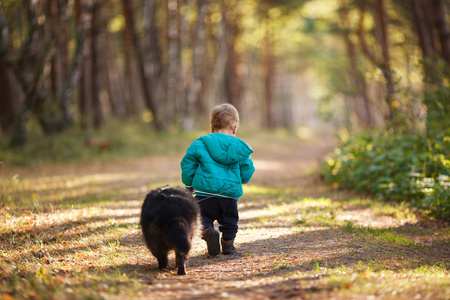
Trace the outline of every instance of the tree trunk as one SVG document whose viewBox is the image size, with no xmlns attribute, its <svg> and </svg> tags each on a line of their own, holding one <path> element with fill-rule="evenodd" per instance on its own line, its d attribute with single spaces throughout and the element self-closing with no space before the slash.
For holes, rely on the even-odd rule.
<svg viewBox="0 0 450 300">
<path fill-rule="evenodd" d="M 239 34 L 238 20 L 238 16 L 236 15 L 234 20 L 230 20 L 226 17 L 226 22 L 229 34 L 229 41 L 228 46 L 229 56 L 229 60 L 227 64 L 227 72 L 226 89 L 229 101 L 233 105 L 239 110 L 241 103 L 241 83 L 240 74 L 238 69 L 240 62 L 240 57 L 239 53 L 235 50 L 236 40 Z M 226 8 L 229 9 L 237 11 L 236 7 Z M 236 2 L 232 5 L 236 6 Z"/>
<path fill-rule="evenodd" d="M 153 87 L 153 83 L 151 80 L 151 78 L 146 76 L 144 56 L 142 52 L 138 37 L 136 33 L 134 15 L 132 9 L 131 4 L 129 0 L 122 0 L 123 10 L 128 27 L 130 30 L 132 46 L 134 52 L 137 60 L 137 65 L 139 73 L 139 78 L 140 80 L 146 106 L 152 113 L 154 118 L 153 121 L 156 130 L 161 130 L 165 129 L 164 122 L 162 116 L 158 113 L 158 109 L 154 93 Z"/>
<path fill-rule="evenodd" d="M 84 130 L 88 130 L 88 100 L 86 83 L 87 81 L 87 67 L 86 58 L 88 57 L 89 53 L 88 43 L 85 43 L 83 47 L 82 52 L 83 59 L 81 60 L 80 71 L 80 75 L 78 93 L 78 99 L 77 103 L 80 116 L 80 127 Z M 81 0 L 75 0 L 75 13 L 77 28 L 80 28 L 81 24 L 82 9 L 82 5 Z"/>
<path fill-rule="evenodd" d="M 51 67 L 50 72 L 51 94 L 53 101 L 56 101 L 57 95 L 60 90 L 62 85 L 61 70 L 62 70 L 61 65 L 60 48 L 59 50 L 57 46 L 54 52 L 55 52 L 52 58 L 50 63 Z M 49 0 L 47 3 L 49 7 L 50 21 L 50 34 L 55 35 L 58 29 L 61 24 L 59 24 L 60 14 L 58 4 L 58 0 Z"/>
<path fill-rule="evenodd" d="M 0 20 L 1 34 L 0 46 L 4 49 L 6 60 L 24 93 L 24 100 L 17 114 L 11 141 L 11 146 L 23 146 L 26 141 L 26 124 L 31 112 L 35 114 L 44 132 L 49 134 L 61 131 L 71 122 L 69 99 L 71 88 L 74 84 L 76 76 L 72 76 L 75 72 L 67 79 L 64 88 L 62 82 L 66 79 L 59 63 L 54 58 L 60 47 L 64 30 L 72 12 L 72 1 L 58 8 L 59 2 L 48 2 L 50 14 L 50 26 L 40 20 L 45 20 L 44 3 L 37 1 L 31 1 L 23 8 L 27 11 L 28 23 L 27 31 L 23 33 L 23 40 L 19 51 L 13 53 L 14 47 L 9 43 L 8 30 L 2 10 L 0 8 Z M 53 67 L 54 73 L 48 78 L 48 69 Z M 78 61 L 80 51 L 76 51 L 74 62 Z M 46 79 L 50 79 L 50 84 L 47 84 Z M 80 41 L 78 34 L 76 42 Z M 76 67 L 71 70 L 77 71 Z M 74 68 L 78 64 L 73 64 Z"/>
<path fill-rule="evenodd" d="M 392 121 L 394 119 L 395 115 L 396 108 L 394 104 L 394 93 L 395 93 L 393 80 L 392 76 L 391 61 L 389 48 L 388 35 L 388 17 L 386 11 L 385 4 L 385 0 L 376 0 L 376 7 L 375 11 L 376 17 L 375 19 L 379 22 L 375 22 L 376 26 L 378 25 L 380 34 L 380 38 L 379 42 L 382 49 L 382 53 L 383 61 L 380 66 L 383 70 L 383 74 L 386 80 L 386 102 L 388 106 L 388 119 Z"/>
<path fill-rule="evenodd" d="M 0 48 L 5 55 L 3 57 L 11 69 L 24 93 L 24 100 L 20 108 L 14 118 L 14 125 L 10 142 L 10 146 L 15 147 L 21 147 L 25 145 L 27 136 L 26 124 L 30 115 L 30 111 L 34 111 L 40 120 L 42 120 L 42 107 L 44 98 L 39 95 L 39 88 L 42 81 L 44 68 L 51 58 L 54 39 L 49 40 L 40 48 L 41 44 L 37 44 L 40 32 L 40 28 L 38 22 L 37 7 L 37 3 L 31 2 L 26 8 L 28 15 L 28 20 L 29 24 L 27 32 L 25 34 L 22 50 L 18 59 L 13 53 L 13 48 L 10 42 L 9 32 L 6 20 L 0 4 Z M 42 50 L 37 52 L 35 47 Z"/>
<path fill-rule="evenodd" d="M 424 99 L 423 102 L 427 108 L 427 119 L 426 123 L 427 127 L 427 134 L 432 136 L 445 131 L 449 128 L 449 120 L 448 116 L 450 112 L 450 100 L 448 89 L 443 81 L 445 77 L 449 77 L 450 73 L 448 68 L 450 65 L 450 33 L 447 25 L 446 16 L 447 6 L 446 1 L 438 0 L 428 0 L 427 3 L 429 17 L 431 26 L 435 30 L 431 30 L 433 39 L 434 37 L 438 46 L 437 52 L 443 59 L 448 67 L 442 70 L 434 69 L 434 75 L 425 87 Z"/>
<path fill-rule="evenodd" d="M 434 70 L 435 66 L 435 62 L 434 51 L 435 51 L 433 35 L 429 34 L 430 23 L 428 17 L 427 11 L 427 7 L 423 0 L 411 0 L 411 7 L 413 19 L 413 22 L 415 25 L 419 41 L 419 45 L 422 51 L 424 63 L 424 68 L 425 80 L 429 82 L 435 74 Z"/>
<path fill-rule="evenodd" d="M 120 118 L 124 118 L 126 115 L 124 104 L 123 95 L 123 88 L 122 83 L 119 79 L 119 72 L 115 62 L 114 49 L 111 39 L 109 30 L 106 30 L 102 35 L 101 52 L 103 53 L 102 58 L 102 76 L 104 85 L 108 92 L 108 97 L 113 115 Z M 103 8 L 104 18 L 109 21 L 110 18 L 110 5 L 104 5 Z"/>
<path fill-rule="evenodd" d="M 1 129 L 3 134 L 8 134 L 12 130 L 14 123 L 14 119 L 15 111 L 13 95 L 11 88 L 12 88 L 11 81 L 9 75 L 9 73 L 3 58 L 3 55 L 0 54 L 0 89 L 1 93 L 0 102 L 0 121 Z"/>
<path fill-rule="evenodd" d="M 70 75 L 69 71 L 70 71 L 69 61 L 68 50 L 68 38 L 69 34 L 68 29 L 68 24 L 66 23 L 60 23 L 63 27 L 62 31 L 63 31 L 60 37 L 60 41 L 58 47 L 59 54 L 60 58 L 62 81 L 67 80 L 67 79 Z M 65 13 L 63 10 L 64 6 L 62 5 L 62 1 L 58 1 L 58 8 L 61 16 Z"/>
<path fill-rule="evenodd" d="M 183 59 L 182 55 L 192 48 L 193 36 L 190 34 L 192 22 L 188 19 L 188 14 L 183 15 L 180 9 L 178 13 L 179 19 L 179 31 L 178 35 L 179 45 L 178 57 L 179 69 L 178 75 L 180 79 L 178 81 L 178 89 L 176 119 L 176 126 L 182 130 L 184 130 L 187 105 L 187 99 L 189 91 L 189 87 L 192 83 L 192 65 L 187 60 L 185 56 Z M 178 8 L 189 7 L 189 9 L 194 9 L 197 1 L 195 0 L 178 0 Z"/>
<path fill-rule="evenodd" d="M 100 1 L 95 0 L 92 11 L 91 30 L 91 61 L 92 65 L 91 70 L 91 91 L 93 110 L 93 124 L 95 129 L 101 129 L 104 123 L 104 119 L 102 107 L 100 99 L 99 86 L 99 75 L 98 52 L 97 44 L 98 32 L 98 26 L 100 14 Z"/>
<path fill-rule="evenodd" d="M 439 39 L 440 45 L 440 54 L 449 66 L 450 64 L 450 32 L 446 22 L 447 11 L 446 0 L 429 0 L 429 3 L 434 27 L 437 33 Z"/>
<path fill-rule="evenodd" d="M 221 21 L 217 25 L 217 45 L 218 43 L 217 55 L 212 72 L 212 77 L 209 83 L 209 97 L 208 101 L 209 105 L 214 105 L 218 103 L 224 102 L 224 92 L 225 76 L 226 64 L 229 56 L 227 40 L 228 42 L 228 34 L 225 22 L 226 15 L 222 9 L 222 17 Z"/>
<path fill-rule="evenodd" d="M 359 8 L 360 16 L 358 24 L 358 32 L 360 47 L 365 56 L 376 66 L 381 69 L 386 80 L 386 91 L 385 102 L 387 106 L 387 115 L 384 117 L 391 122 L 394 118 L 396 109 L 394 105 L 394 87 L 390 62 L 390 56 L 388 40 L 388 35 L 387 18 L 384 0 L 375 0 L 375 12 L 374 17 L 376 30 L 379 34 L 378 43 L 380 44 L 382 51 L 382 59 L 378 59 L 376 55 L 370 51 L 365 39 L 364 25 L 364 21 L 368 3 L 367 0 L 362 0 Z"/>
<path fill-rule="evenodd" d="M 364 76 L 360 71 L 358 67 L 357 60 L 356 50 L 354 45 L 350 38 L 350 26 L 348 18 L 348 7 L 345 1 L 341 1 L 340 8 L 340 15 L 342 26 L 345 31 L 343 35 L 345 43 L 349 61 L 349 73 L 353 84 L 355 89 L 354 97 L 355 103 L 357 107 L 357 114 L 360 120 L 364 127 L 368 128 L 373 126 L 373 119 L 372 112 L 370 107 L 370 103 L 367 91 L 367 85 Z"/>
<path fill-rule="evenodd" d="M 51 50 L 52 54 L 50 62 L 48 65 L 50 69 L 49 80 L 49 91 L 44 91 L 45 95 L 40 95 L 41 102 L 39 103 L 40 111 L 36 111 L 45 132 L 51 134 L 60 132 L 73 122 L 73 116 L 71 106 L 69 103 L 73 84 L 72 80 L 74 79 L 71 72 L 78 72 L 78 69 L 72 69 L 69 67 L 78 67 L 77 64 L 68 65 L 67 54 L 67 26 L 73 7 L 71 3 L 63 3 L 57 0 L 49 0 L 47 3 L 47 11 L 49 18 L 49 34 L 51 38 Z M 79 60 L 79 51 L 76 50 L 73 56 L 73 61 Z M 78 43 L 83 41 L 77 31 L 76 39 Z M 75 76 L 75 82 L 79 79 Z"/>
<path fill-rule="evenodd" d="M 67 21 L 62 23 L 63 29 L 62 36 L 59 45 L 59 50 L 61 54 L 61 65 L 62 67 L 60 76 L 62 77 L 63 81 L 59 95 L 59 106 L 63 116 L 63 128 L 74 123 L 74 117 L 72 109 L 72 99 L 74 94 L 74 90 L 77 84 L 80 80 L 84 60 L 83 53 L 87 33 L 85 28 L 89 26 L 89 19 L 88 17 L 90 5 L 85 5 L 83 11 L 79 11 L 83 16 L 81 22 L 77 19 L 75 32 L 76 34 L 76 45 L 70 63 L 69 62 L 67 48 L 67 39 L 66 35 L 67 27 Z M 76 18 L 80 19 L 82 15 L 78 16 L 78 9 L 76 6 L 75 11 Z"/>
<path fill-rule="evenodd" d="M 156 23 L 156 5 L 155 0 L 146 0 L 145 3 L 145 41 L 145 45 L 146 53 L 148 53 L 147 57 L 151 64 L 146 65 L 149 71 L 147 75 L 152 76 L 152 81 L 156 86 L 158 78 L 161 74 L 162 70 L 161 55 L 159 46 L 158 37 L 159 30 Z M 153 89 L 157 88 L 154 85 Z"/>
<path fill-rule="evenodd" d="M 78 108 L 80 116 L 80 126 L 82 130 L 86 130 L 89 128 L 89 124 L 88 120 L 89 118 L 88 109 L 90 101 L 89 100 L 87 82 L 88 80 L 87 76 L 88 72 L 87 63 L 88 62 L 84 61 L 81 67 L 81 71 L 79 83 L 78 96 Z M 85 57 L 89 53 L 83 50 Z"/>
<path fill-rule="evenodd" d="M 134 115 L 138 113 L 138 100 L 140 96 L 136 87 L 139 83 L 136 84 L 135 76 L 134 76 L 136 68 L 134 62 L 135 62 L 135 58 L 133 54 L 132 37 L 133 31 L 130 27 L 130 23 L 126 21 L 125 28 L 123 38 L 123 50 L 125 58 L 124 59 L 124 78 L 125 84 L 124 99 L 126 109 L 128 114 Z"/>
<path fill-rule="evenodd" d="M 157 21 L 156 14 L 157 6 L 154 0 L 145 0 L 145 38 L 144 42 L 146 57 L 145 71 L 147 76 L 153 84 L 150 88 L 155 96 L 155 103 L 164 103 L 166 88 L 165 89 L 166 81 L 163 75 L 162 77 L 163 68 L 163 64 L 161 60 L 161 51 L 159 45 L 159 30 L 156 21 Z"/>
<path fill-rule="evenodd" d="M 192 129 L 194 121 L 194 114 L 196 106 L 200 99 L 200 95 L 202 88 L 202 72 L 204 64 L 203 55 L 204 57 L 204 43 L 206 36 L 206 29 L 205 18 L 209 10 L 209 3 L 205 0 L 198 0 L 198 17 L 193 38 L 193 45 L 192 43 L 193 52 L 191 73 L 191 81 L 189 85 L 186 100 L 186 106 L 183 126 L 183 130 L 188 130 Z"/>
<path fill-rule="evenodd" d="M 262 60 L 264 83 L 264 106 L 265 126 L 270 129 L 274 128 L 273 109 L 273 88 L 272 86 L 273 82 L 274 70 L 272 52 L 272 34 L 270 30 L 270 26 L 266 23 L 266 31 L 262 47 Z"/>
<path fill-rule="evenodd" d="M 139 113 L 140 105 L 138 100 L 142 99 L 139 89 L 141 84 L 137 80 L 135 75 L 137 69 L 133 53 L 130 48 L 124 50 L 125 60 L 125 64 L 124 77 L 125 83 L 124 100 L 126 109 L 128 114 L 135 115 Z"/>
<path fill-rule="evenodd" d="M 181 71 L 180 52 L 179 12 L 177 0 L 169 0 L 167 8 L 168 22 L 168 66 L 167 87 L 166 110 L 166 119 L 170 121 L 169 127 L 175 123 L 177 109 L 180 96 L 179 89 L 180 91 L 180 83 L 183 79 L 180 75 Z"/>
</svg>

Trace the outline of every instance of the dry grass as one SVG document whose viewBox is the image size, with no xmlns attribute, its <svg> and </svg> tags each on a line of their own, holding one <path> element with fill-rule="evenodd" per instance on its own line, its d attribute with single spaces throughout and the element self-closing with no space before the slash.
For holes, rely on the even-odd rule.
<svg viewBox="0 0 450 300">
<path fill-rule="evenodd" d="M 230 256 L 220 255 L 212 259 L 206 255 L 206 246 L 201 239 L 196 240 L 188 262 L 188 276 L 177 276 L 172 254 L 168 271 L 159 271 L 155 260 L 144 246 L 138 224 L 141 201 L 148 190 L 165 183 L 179 185 L 179 162 L 181 155 L 142 159 L 108 165 L 61 167 L 54 166 L 40 170 L 24 168 L 2 169 L 0 175 L 1 202 L 0 215 L 0 298 L 5 299 L 206 299 L 217 298 L 254 299 L 362 299 L 450 299 L 450 230 L 447 223 L 419 218 L 404 205 L 382 204 L 323 186 L 313 172 L 317 158 L 329 149 L 330 143 L 312 144 L 293 139 L 274 142 L 255 138 L 247 141 L 255 148 L 254 158 L 257 172 L 239 203 L 240 215 L 240 229 L 236 241 L 238 253 Z"/>
</svg>

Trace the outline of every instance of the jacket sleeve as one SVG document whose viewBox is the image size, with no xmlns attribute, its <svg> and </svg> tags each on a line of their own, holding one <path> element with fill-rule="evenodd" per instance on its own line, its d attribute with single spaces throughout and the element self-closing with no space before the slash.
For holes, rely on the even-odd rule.
<svg viewBox="0 0 450 300">
<path fill-rule="evenodd" d="M 194 142 L 187 150 L 185 155 L 180 163 L 182 172 L 182 181 L 186 186 L 187 189 L 191 190 L 192 188 L 192 182 L 198 166 L 199 165 L 199 161 L 198 160 L 195 156 L 195 148 Z"/>
<path fill-rule="evenodd" d="M 255 170 L 251 157 L 252 156 L 247 156 L 249 157 L 242 162 L 241 161 L 240 168 L 240 172 L 242 183 L 245 184 L 249 182 L 250 181 Z"/>
</svg>

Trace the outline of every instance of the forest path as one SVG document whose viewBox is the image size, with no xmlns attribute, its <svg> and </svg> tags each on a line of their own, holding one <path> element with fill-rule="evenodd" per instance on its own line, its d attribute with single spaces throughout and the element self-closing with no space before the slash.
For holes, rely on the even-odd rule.
<svg viewBox="0 0 450 300">
<path fill-rule="evenodd" d="M 407 207 L 396 205 L 385 205 L 328 187 L 319 180 L 317 173 L 317 160 L 333 148 L 333 138 L 327 137 L 306 141 L 290 137 L 258 137 L 244 139 L 256 150 L 253 156 L 256 171 L 250 184 L 245 186 L 244 195 L 239 202 L 240 227 L 235 243 L 238 250 L 234 255 L 219 255 L 213 258 L 206 256 L 206 243 L 197 237 L 190 255 L 186 276 L 177 276 L 173 253 L 170 258 L 168 271 L 158 271 L 156 260 L 144 246 L 138 224 L 141 203 L 148 190 L 166 184 L 181 185 L 179 162 L 183 154 L 132 160 L 113 164 L 46 168 L 41 170 L 21 169 L 3 170 L 2 176 L 16 178 L 18 183 L 11 193 L 38 200 L 34 212 L 14 212 L 5 208 L 0 209 L 0 247 L 0 278 L 8 279 L 0 284 L 0 291 L 6 295 L 51 295 L 57 298 L 94 298 L 117 299 L 127 298 L 168 299 L 218 299 L 231 297 L 235 299 L 296 299 L 307 298 L 322 299 L 393 298 L 404 299 L 415 298 L 446 299 L 450 297 L 449 275 L 450 249 L 448 224 L 429 220 L 419 220 Z M 29 282 L 18 279 L 19 274 Z"/>
</svg>

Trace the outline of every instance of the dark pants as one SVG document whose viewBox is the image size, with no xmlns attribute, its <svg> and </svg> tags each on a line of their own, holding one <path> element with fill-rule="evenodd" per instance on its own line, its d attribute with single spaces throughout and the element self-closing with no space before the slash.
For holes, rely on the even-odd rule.
<svg viewBox="0 0 450 300">
<path fill-rule="evenodd" d="M 203 224 L 203 227 L 206 228 L 210 227 L 214 228 L 213 224 L 215 220 L 220 224 L 219 231 L 222 232 L 222 238 L 227 241 L 235 238 L 238 228 L 237 224 L 239 219 L 237 203 L 235 200 L 228 198 L 215 197 L 207 198 L 209 197 L 196 196 L 197 201 L 198 201 L 201 208 L 201 212 Z"/>
</svg>

